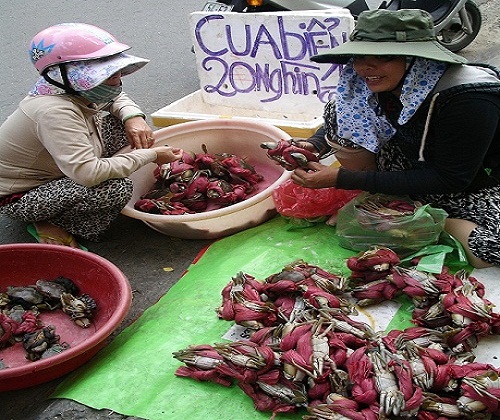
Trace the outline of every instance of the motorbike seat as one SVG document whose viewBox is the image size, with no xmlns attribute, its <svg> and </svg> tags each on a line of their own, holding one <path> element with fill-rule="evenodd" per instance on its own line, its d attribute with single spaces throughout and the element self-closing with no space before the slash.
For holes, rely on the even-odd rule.
<svg viewBox="0 0 500 420">
<path fill-rule="evenodd" d="M 390 10 L 411 9 L 420 9 L 425 10 L 431 14 L 431 15 L 436 26 L 447 16 L 460 0 L 449 0 L 445 1 L 429 0 L 392 0 L 388 2 L 384 1 L 378 8 Z"/>
</svg>

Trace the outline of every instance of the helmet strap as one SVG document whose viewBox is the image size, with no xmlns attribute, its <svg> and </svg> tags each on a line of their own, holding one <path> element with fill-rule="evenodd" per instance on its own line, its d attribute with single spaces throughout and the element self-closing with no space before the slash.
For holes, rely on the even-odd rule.
<svg viewBox="0 0 500 420">
<path fill-rule="evenodd" d="M 45 71 L 41 74 L 47 82 L 65 90 L 66 93 L 71 94 L 78 94 L 78 92 L 73 89 L 70 84 L 68 79 L 66 66 L 63 64 L 59 64 L 58 67 L 59 67 L 63 83 L 61 83 L 51 78 L 48 74 L 49 69 L 43 70 Z"/>
</svg>

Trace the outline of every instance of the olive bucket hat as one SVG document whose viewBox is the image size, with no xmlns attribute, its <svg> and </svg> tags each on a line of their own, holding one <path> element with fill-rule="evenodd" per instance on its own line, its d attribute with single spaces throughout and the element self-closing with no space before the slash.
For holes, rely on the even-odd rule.
<svg viewBox="0 0 500 420">
<path fill-rule="evenodd" d="M 432 17 L 428 12 L 418 9 L 403 9 L 395 11 L 380 9 L 362 12 L 359 16 L 354 29 L 349 37 L 350 41 L 335 47 L 327 53 L 312 56 L 310 60 L 320 63 L 331 63 L 346 64 L 351 57 L 358 55 L 389 55 L 421 57 L 443 62 L 454 63 L 467 63 L 466 59 L 449 51 L 437 41 Z"/>
</svg>

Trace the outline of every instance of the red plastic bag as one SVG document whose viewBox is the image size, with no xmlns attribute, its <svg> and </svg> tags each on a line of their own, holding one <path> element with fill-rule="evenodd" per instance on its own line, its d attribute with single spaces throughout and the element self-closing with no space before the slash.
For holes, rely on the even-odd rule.
<svg viewBox="0 0 500 420">
<path fill-rule="evenodd" d="M 273 198 L 277 211 L 283 216 L 308 219 L 323 216 L 328 216 L 335 215 L 337 211 L 353 198 L 358 195 L 360 191 L 336 189 L 335 187 L 319 189 L 312 189 L 303 187 L 295 183 L 291 180 L 287 180 L 276 188 L 273 192 Z"/>
</svg>

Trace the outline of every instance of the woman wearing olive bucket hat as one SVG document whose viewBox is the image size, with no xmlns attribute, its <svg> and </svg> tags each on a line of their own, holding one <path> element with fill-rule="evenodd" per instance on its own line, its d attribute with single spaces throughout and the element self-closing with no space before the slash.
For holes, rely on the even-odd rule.
<svg viewBox="0 0 500 420">
<path fill-rule="evenodd" d="M 498 70 L 486 65 L 471 65 L 463 58 L 447 50 L 437 42 L 431 17 L 426 11 L 405 9 L 400 11 L 374 10 L 361 13 L 349 41 L 323 54 L 311 57 L 314 62 L 343 64 L 335 101 L 325 105 L 324 125 L 313 137 L 299 143 L 304 147 L 323 155 L 333 150 L 341 164 L 340 168 L 310 162 L 308 171 L 298 168 L 291 178 L 300 185 L 311 188 L 333 187 L 396 195 L 405 195 L 447 210 L 449 215 L 445 229 L 463 244 L 472 266 L 481 267 L 500 263 L 500 83 Z"/>
<path fill-rule="evenodd" d="M 162 164 L 181 158 L 182 150 L 166 147 L 154 147 L 153 132 L 145 121 L 143 112 L 122 90 L 121 77 L 133 73 L 147 64 L 148 60 L 123 53 L 131 47 L 120 42 L 109 33 L 95 26 L 81 23 L 67 23 L 49 27 L 35 35 L 29 46 L 30 57 L 40 77 L 29 93 L 0 128 L 0 214 L 29 223 L 28 231 L 42 243 L 78 247 L 75 236 L 89 240 L 100 240 L 104 232 L 131 198 L 133 187 L 129 175 L 144 165 L 153 162 Z M 129 153 L 114 154 L 127 144 L 133 146 Z"/>
</svg>

